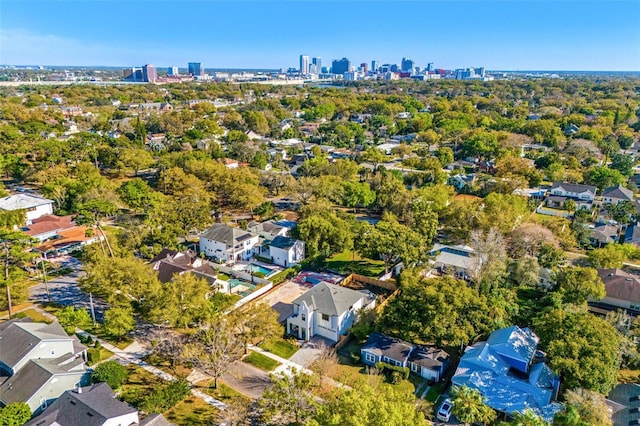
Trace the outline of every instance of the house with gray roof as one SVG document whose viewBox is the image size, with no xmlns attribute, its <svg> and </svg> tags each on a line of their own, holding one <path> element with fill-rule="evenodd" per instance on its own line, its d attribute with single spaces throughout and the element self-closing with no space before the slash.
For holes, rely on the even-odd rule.
<svg viewBox="0 0 640 426">
<path fill-rule="evenodd" d="M 468 279 L 474 264 L 475 251 L 471 247 L 464 245 L 445 245 L 436 243 L 429 253 L 432 258 L 433 267 L 442 273 L 453 273 L 458 277 L 464 279 Z"/>
<path fill-rule="evenodd" d="M 317 335 L 321 336 L 334 342 L 338 341 L 340 336 L 346 334 L 358 316 L 358 312 L 362 309 L 369 309 L 375 306 L 376 295 L 366 290 L 355 290 L 324 282 L 320 282 L 293 301 L 293 312 L 286 320 L 286 327 L 287 333 L 306 341 Z"/>
<path fill-rule="evenodd" d="M 210 262 L 199 257 L 194 251 L 188 250 L 179 252 L 174 250 L 164 249 L 154 258 L 150 262 L 153 270 L 157 272 L 159 280 L 164 284 L 172 282 L 176 275 L 181 275 L 187 273 L 193 274 L 197 277 L 205 280 L 212 286 L 225 293 L 229 293 L 228 282 L 217 279 L 217 272 L 213 267 Z"/>
<path fill-rule="evenodd" d="M 283 236 L 276 236 L 269 244 L 269 256 L 274 264 L 286 267 L 288 267 L 299 263 L 305 259 L 305 244 L 303 241 Z"/>
<path fill-rule="evenodd" d="M 57 322 L 50 324 L 36 323 L 27 318 L 10 320 L 0 325 L 0 406 L 16 402 L 26 402 L 34 413 L 43 409 L 67 390 L 89 383 L 89 374 L 85 365 L 86 349 L 76 338 L 68 336 Z"/>
<path fill-rule="evenodd" d="M 393 337 L 380 333 L 373 333 L 361 349 L 361 358 L 363 362 L 368 365 L 374 365 L 379 362 L 383 362 L 396 366 L 408 368 L 414 373 L 424 378 L 430 380 L 439 381 L 448 365 L 449 359 L 449 354 L 445 351 L 435 347 L 415 345 Z"/>
<path fill-rule="evenodd" d="M 497 411 L 510 415 L 530 409 L 546 421 L 551 422 L 555 414 L 562 409 L 562 405 L 555 401 L 560 383 L 559 379 L 544 362 L 544 354 L 536 350 L 539 339 L 530 329 L 514 326 L 498 330 L 492 333 L 487 341 L 478 342 L 466 348 L 452 379 L 452 384 L 459 387 L 466 386 L 478 390 L 485 399 L 486 404 Z"/>
<path fill-rule="evenodd" d="M 134 425 L 139 423 L 138 410 L 128 404 L 117 399 L 112 389 L 105 383 L 99 383 L 88 386 L 66 391 L 45 410 L 39 415 L 27 422 L 24 426 L 73 426 L 77 425 L 88 426 Z"/>
<path fill-rule="evenodd" d="M 615 186 L 604 189 L 603 194 L 602 192 L 603 202 L 602 200 L 603 205 L 610 204 L 616 205 L 623 201 L 627 201 L 634 202 L 634 196 L 633 191 L 624 187 L 620 185 Z"/>
<path fill-rule="evenodd" d="M 598 275 L 603 282 L 605 287 L 606 295 L 603 299 L 597 301 L 597 305 L 604 305 L 611 308 L 630 309 L 636 311 L 640 311 L 640 277 L 636 276 L 618 268 L 612 268 L 610 269 L 598 269 Z"/>
<path fill-rule="evenodd" d="M 10 211 L 21 210 L 26 210 L 26 221 L 25 225 L 31 225 L 34 220 L 46 215 L 53 215 L 53 201 L 45 198 L 23 193 L 20 193 L 0 198 L 0 210 L 6 210 Z"/>
<path fill-rule="evenodd" d="M 245 261 L 251 259 L 255 254 L 259 254 L 259 236 L 248 231 L 222 224 L 215 224 L 199 236 L 199 241 L 200 247 L 200 251 L 209 257 L 221 262 L 230 263 L 234 263 L 237 261 Z"/>
<path fill-rule="evenodd" d="M 550 190 L 549 195 L 546 201 L 546 205 L 551 208 L 563 209 L 565 202 L 570 199 L 576 203 L 577 209 L 584 208 L 590 210 L 596 194 L 597 189 L 595 186 L 569 183 L 565 182 L 554 182 Z"/>
</svg>

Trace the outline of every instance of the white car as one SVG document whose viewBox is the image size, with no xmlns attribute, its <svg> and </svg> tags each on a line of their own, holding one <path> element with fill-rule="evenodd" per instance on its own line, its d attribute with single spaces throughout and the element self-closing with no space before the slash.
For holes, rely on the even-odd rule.
<svg viewBox="0 0 640 426">
<path fill-rule="evenodd" d="M 436 418 L 441 421 L 446 422 L 450 420 L 453 405 L 450 399 L 447 398 L 442 404 L 439 409 L 437 413 Z"/>
</svg>

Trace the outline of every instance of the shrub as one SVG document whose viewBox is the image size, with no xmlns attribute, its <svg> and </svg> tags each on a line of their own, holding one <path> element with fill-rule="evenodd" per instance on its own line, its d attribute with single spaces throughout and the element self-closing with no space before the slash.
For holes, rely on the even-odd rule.
<svg viewBox="0 0 640 426">
<path fill-rule="evenodd" d="M 275 285 L 279 284 L 292 277 L 295 276 L 296 272 L 294 268 L 288 268 L 284 270 L 275 275 L 270 278 L 270 281 Z"/>
<path fill-rule="evenodd" d="M 379 362 L 375 364 L 375 367 L 388 377 L 390 382 L 394 383 L 394 376 L 396 372 L 401 375 L 399 376 L 406 380 L 409 376 L 410 370 L 406 367 L 401 367 L 392 365 L 385 362 Z"/>
<path fill-rule="evenodd" d="M 359 353 L 355 352 L 351 352 L 350 355 L 351 360 L 356 364 L 360 363 L 361 359 L 361 355 Z"/>
<path fill-rule="evenodd" d="M 97 366 L 92 373 L 91 378 L 93 383 L 104 382 L 108 384 L 113 390 L 120 388 L 126 381 L 128 377 L 128 373 L 127 369 L 116 361 L 108 361 Z"/>
<path fill-rule="evenodd" d="M 143 409 L 148 412 L 157 412 L 161 413 L 166 411 L 174 406 L 181 401 L 190 393 L 191 389 L 189 382 L 185 379 L 178 379 L 158 388 L 154 389 L 143 401 Z"/>
<path fill-rule="evenodd" d="M 253 276 L 260 278 L 264 278 L 266 275 L 265 273 L 261 272 L 257 271 L 259 272 L 255 272 L 254 271 Z"/>
<path fill-rule="evenodd" d="M 101 361 L 101 352 L 99 348 L 98 349 L 94 348 L 88 348 L 87 351 L 88 364 L 92 365 L 100 361 Z"/>
<path fill-rule="evenodd" d="M 32 414 L 30 409 L 28 405 L 24 402 L 17 402 L 15 403 L 11 403 L 0 409 L 0 426 L 19 426 L 24 424 L 30 419 Z"/>
</svg>

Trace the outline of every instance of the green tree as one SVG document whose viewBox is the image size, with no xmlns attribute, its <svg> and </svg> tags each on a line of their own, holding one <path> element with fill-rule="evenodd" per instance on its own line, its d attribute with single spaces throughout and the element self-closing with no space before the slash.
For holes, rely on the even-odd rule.
<svg viewBox="0 0 640 426">
<path fill-rule="evenodd" d="M 404 225 L 400 224 L 397 220 L 392 218 L 380 220 L 375 226 L 365 225 L 359 239 L 355 241 L 358 251 L 368 257 L 375 258 L 381 258 L 385 266 L 385 272 L 389 272 L 389 268 L 400 261 L 408 266 L 419 260 L 423 253 L 423 244 L 424 240 L 421 235 Z"/>
<path fill-rule="evenodd" d="M 515 426 L 550 426 L 550 423 L 547 422 L 539 416 L 531 409 L 527 408 L 521 413 L 513 413 L 513 420 L 508 424 Z"/>
<path fill-rule="evenodd" d="M 590 264 L 595 268 L 621 268 L 626 260 L 626 254 L 620 247 L 620 245 L 614 244 L 609 244 L 602 248 L 589 251 L 588 254 Z"/>
<path fill-rule="evenodd" d="M 105 382 L 114 390 L 118 389 L 128 380 L 128 371 L 126 367 L 114 360 L 107 361 L 100 364 L 95 367 L 91 375 L 91 379 L 93 383 Z"/>
<path fill-rule="evenodd" d="M 527 220 L 531 213 L 526 198 L 518 195 L 508 194 L 490 193 L 484 200 L 484 208 L 479 217 L 480 224 L 484 229 L 495 228 L 499 230 L 503 233 L 507 233 L 512 231 Z"/>
<path fill-rule="evenodd" d="M 492 331 L 495 327 L 489 313 L 490 309 L 486 298 L 478 293 L 476 289 L 468 286 L 464 281 L 460 281 L 449 276 L 427 279 L 420 277 L 418 272 L 406 269 L 400 276 L 401 291 L 396 297 L 390 300 L 379 320 L 380 327 L 409 341 L 435 342 L 437 346 L 447 345 L 458 346 L 467 344 L 478 335 Z M 431 324 L 427 328 L 422 324 Z"/>
<path fill-rule="evenodd" d="M 325 403 L 318 406 L 316 411 L 308 425 L 315 426 L 385 426 L 389 425 L 406 426 L 428 425 L 423 412 L 416 409 L 416 399 L 412 392 L 410 387 L 383 383 L 371 383 L 363 382 L 354 384 L 350 389 L 336 389 L 326 398 Z"/>
<path fill-rule="evenodd" d="M 140 148 L 126 148 L 121 151 L 119 155 L 119 159 L 124 165 L 126 167 L 134 170 L 134 176 L 138 177 L 138 172 L 141 170 L 146 169 L 152 165 L 153 165 L 154 161 L 152 154 L 148 150 Z"/>
<path fill-rule="evenodd" d="M 320 212 L 306 217 L 299 221 L 296 231 L 298 238 L 305 241 L 307 254 L 308 257 L 321 256 L 326 257 L 334 253 L 341 252 L 353 246 L 353 237 L 350 224 L 345 220 L 336 216 L 335 213 L 330 213 Z"/>
<path fill-rule="evenodd" d="M 26 402 L 14 402 L 16 403 L 11 403 L 1 408 L 0 409 L 0 426 L 21 426 L 30 420 L 32 414 L 30 408 Z"/>
<path fill-rule="evenodd" d="M 259 402 L 263 412 L 263 419 L 267 424 L 286 425 L 301 425 L 306 424 L 306 420 L 313 414 L 317 405 L 315 399 L 311 393 L 312 388 L 316 386 L 317 377 L 295 370 L 290 370 L 287 374 L 271 375 L 271 385 L 265 389 L 262 397 Z"/>
<path fill-rule="evenodd" d="M 564 303 L 581 304 L 585 304 L 589 298 L 597 300 L 604 298 L 606 294 L 604 284 L 600 278 L 596 269 L 587 267 L 568 267 L 561 270 L 558 279 L 558 290 L 562 295 Z"/>
<path fill-rule="evenodd" d="M 584 179 L 587 184 L 594 185 L 601 191 L 607 188 L 621 184 L 625 181 L 625 177 L 618 170 L 609 168 L 604 166 L 599 166 L 590 169 L 584 173 Z"/>
<path fill-rule="evenodd" d="M 133 311 L 131 307 L 127 306 L 117 306 L 109 309 L 105 312 L 103 327 L 105 332 L 109 335 L 120 340 L 129 332 L 135 329 L 136 322 L 133 316 Z"/>
<path fill-rule="evenodd" d="M 610 168 L 619 171 L 623 175 L 628 177 L 633 174 L 634 158 L 630 155 L 619 153 L 615 153 L 611 158 L 611 163 L 609 166 Z"/>
<path fill-rule="evenodd" d="M 230 321 L 236 334 L 243 344 L 245 354 L 247 353 L 249 343 L 257 344 L 271 338 L 281 336 L 284 330 L 278 321 L 279 313 L 265 303 L 260 303 L 249 308 L 240 308 L 233 311 L 230 315 Z"/>
<path fill-rule="evenodd" d="M 356 207 L 360 206 L 365 208 L 372 204 L 375 200 L 375 192 L 372 191 L 368 183 L 364 182 L 356 182 L 346 181 L 342 183 L 343 191 L 343 204 L 347 207 L 354 208 L 354 214 Z"/>
<path fill-rule="evenodd" d="M 450 164 L 454 161 L 454 155 L 453 150 L 449 147 L 439 147 L 436 152 L 436 156 L 440 162 L 443 166 L 446 166 Z"/>
<path fill-rule="evenodd" d="M 155 310 L 157 316 L 154 321 L 158 323 L 166 321 L 173 326 L 183 328 L 202 320 L 206 319 L 209 313 L 209 308 L 208 295 L 212 290 L 207 281 L 191 273 L 174 274 L 171 282 L 163 285 L 158 302 L 163 308 Z"/>
<path fill-rule="evenodd" d="M 564 410 L 557 414 L 554 419 L 554 424 L 561 426 L 581 426 L 585 425 L 602 426 L 612 426 L 611 413 L 607 404 L 605 397 L 600 393 L 583 389 L 577 389 L 575 390 L 567 390 L 565 395 L 566 404 Z"/>
<path fill-rule="evenodd" d="M 554 309 L 538 317 L 534 322 L 534 330 L 541 340 L 541 348 L 547 352 L 551 367 L 556 373 L 561 375 L 564 385 L 568 388 L 583 388 L 600 392 L 606 394 L 616 385 L 619 362 L 620 337 L 618 331 L 604 319 L 595 316 L 585 311 L 567 311 L 560 309 Z"/>
<path fill-rule="evenodd" d="M 77 309 L 72 306 L 67 306 L 58 312 L 56 315 L 61 325 L 69 335 L 75 334 L 75 328 L 86 328 L 92 326 L 92 320 L 88 312 L 84 309 L 79 308 Z"/>
<path fill-rule="evenodd" d="M 4 291 L 0 299 L 0 306 L 7 307 L 10 319 L 13 314 L 13 302 L 18 303 L 26 299 L 27 287 L 26 275 L 23 268 L 34 258 L 34 254 L 29 251 L 35 240 L 22 232 L 13 230 L 6 228 L 0 228 L 0 254 L 3 266 L 3 273 L 0 279 L 0 286 L 4 287 Z"/>
<path fill-rule="evenodd" d="M 496 417 L 496 412 L 484 403 L 484 398 L 478 390 L 465 386 L 460 387 L 454 387 L 452 390 L 452 399 L 453 407 L 452 412 L 459 420 L 465 424 L 481 423 L 484 424 L 492 422 Z"/>
</svg>

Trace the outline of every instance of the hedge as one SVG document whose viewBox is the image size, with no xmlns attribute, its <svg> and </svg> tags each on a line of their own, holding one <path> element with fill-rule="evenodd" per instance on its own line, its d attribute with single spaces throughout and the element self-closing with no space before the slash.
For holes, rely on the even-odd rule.
<svg viewBox="0 0 640 426">
<path fill-rule="evenodd" d="M 410 372 L 409 368 L 405 367 L 401 367 L 392 365 L 385 362 L 377 362 L 374 366 L 378 369 L 383 373 L 389 373 L 398 372 L 402 375 L 403 379 L 407 380 L 409 376 Z"/>
<path fill-rule="evenodd" d="M 269 278 L 270 281 L 275 285 L 279 284 L 290 278 L 291 278 L 296 275 L 296 270 L 293 268 L 288 268 L 276 274 Z"/>
</svg>

